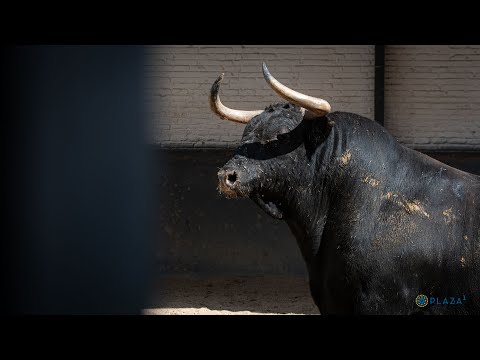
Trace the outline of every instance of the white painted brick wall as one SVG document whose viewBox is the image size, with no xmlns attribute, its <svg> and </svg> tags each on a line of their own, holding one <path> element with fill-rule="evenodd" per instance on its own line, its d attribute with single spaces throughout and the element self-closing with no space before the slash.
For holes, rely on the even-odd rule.
<svg viewBox="0 0 480 360">
<path fill-rule="evenodd" d="M 480 46 L 450 46 L 446 45 L 432 46 L 395 46 L 390 45 L 386 47 L 385 70 L 385 126 L 401 142 L 416 149 L 457 149 L 480 150 Z"/>
<path fill-rule="evenodd" d="M 219 46 L 147 46 L 145 50 L 146 54 L 146 91 L 147 107 L 151 120 L 151 142 L 168 147 L 235 147 L 240 141 L 244 126 L 220 119 L 211 113 L 208 103 L 208 96 L 212 83 L 224 71 L 225 77 L 219 92 L 223 103 L 229 107 L 247 110 L 263 109 L 271 103 L 282 101 L 270 88 L 263 79 L 261 68 L 262 61 L 266 61 L 270 71 L 277 79 L 293 89 L 326 99 L 334 110 L 355 112 L 373 119 L 374 115 L 374 46 Z"/>
</svg>

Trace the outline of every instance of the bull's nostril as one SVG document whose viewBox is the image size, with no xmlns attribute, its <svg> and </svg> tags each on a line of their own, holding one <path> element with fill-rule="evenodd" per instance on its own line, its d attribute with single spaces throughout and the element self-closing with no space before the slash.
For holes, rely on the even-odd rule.
<svg viewBox="0 0 480 360">
<path fill-rule="evenodd" d="M 233 186 L 233 185 L 237 180 L 237 176 L 236 172 L 232 172 L 227 175 L 226 182 L 228 186 Z"/>
</svg>

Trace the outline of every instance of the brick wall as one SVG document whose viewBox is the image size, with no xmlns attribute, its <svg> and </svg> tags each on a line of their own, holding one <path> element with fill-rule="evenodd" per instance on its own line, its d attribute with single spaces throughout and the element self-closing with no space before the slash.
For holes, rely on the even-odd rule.
<svg viewBox="0 0 480 360">
<path fill-rule="evenodd" d="M 401 142 L 416 149 L 457 149 L 480 150 L 480 46 L 449 46 L 445 45 L 435 46 L 398 46 L 386 45 L 385 71 L 385 127 Z"/>
<path fill-rule="evenodd" d="M 221 100 L 229 107 L 246 110 L 263 109 L 271 103 L 282 101 L 265 82 L 261 70 L 261 62 L 265 60 L 273 76 L 293 89 L 323 98 L 330 102 L 334 110 L 355 112 L 373 119 L 374 89 L 374 46 L 196 46 L 149 46 L 145 48 L 146 56 L 146 90 L 147 108 L 151 116 L 151 142 L 167 147 L 235 147 L 240 140 L 244 126 L 230 122 L 221 120 L 212 114 L 208 104 L 208 93 L 213 82 L 223 71 L 225 75 L 220 92 Z"/>
</svg>

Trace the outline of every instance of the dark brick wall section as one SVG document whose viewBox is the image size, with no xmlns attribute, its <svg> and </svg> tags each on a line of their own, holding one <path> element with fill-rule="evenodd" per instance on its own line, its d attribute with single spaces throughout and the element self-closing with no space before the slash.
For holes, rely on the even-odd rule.
<svg viewBox="0 0 480 360">
<path fill-rule="evenodd" d="M 432 152 L 424 151 L 424 153 L 446 164 L 459 169 L 475 174 L 480 175 L 480 152 Z"/>
<path fill-rule="evenodd" d="M 282 221 L 272 219 L 249 200 L 228 200 L 218 195 L 216 171 L 232 156 L 232 151 L 225 150 L 173 151 L 159 151 L 155 154 L 162 159 L 156 162 L 166 164 L 168 168 L 157 168 L 158 172 L 156 176 L 158 193 L 161 203 L 158 209 L 158 227 L 159 237 L 164 240 L 158 244 L 158 268 L 160 272 L 191 273 L 249 274 L 303 273 L 304 267 L 300 253 L 287 225 Z"/>
</svg>

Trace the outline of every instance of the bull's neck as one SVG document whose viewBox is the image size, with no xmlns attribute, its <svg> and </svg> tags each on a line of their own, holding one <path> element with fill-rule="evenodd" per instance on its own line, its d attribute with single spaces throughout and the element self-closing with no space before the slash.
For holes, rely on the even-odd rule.
<svg viewBox="0 0 480 360">
<path fill-rule="evenodd" d="M 307 262 L 317 254 L 319 249 L 320 243 L 327 218 L 329 206 L 331 201 L 332 178 L 329 173 L 330 163 L 330 159 L 335 156 L 337 142 L 329 136 L 326 141 L 320 144 L 313 144 L 306 142 L 303 149 L 303 161 L 299 161 L 294 172 L 297 176 L 294 180 L 295 186 L 290 185 L 287 193 L 287 201 L 289 208 L 288 217 L 286 221 L 297 240 L 303 256 Z"/>
<path fill-rule="evenodd" d="M 377 173 L 381 168 L 381 164 L 386 162 L 385 155 L 391 153 L 388 149 L 397 144 L 392 138 L 381 126 L 368 119 L 353 117 L 339 114 L 331 118 L 335 122 L 326 138 L 317 134 L 315 139 L 311 139 L 310 148 L 308 142 L 305 147 L 305 163 L 301 164 L 302 169 L 297 172 L 300 176 L 296 190 L 292 192 L 289 200 L 290 210 L 287 222 L 298 241 L 305 257 L 315 256 L 319 249 L 320 243 L 327 221 L 336 221 L 329 218 L 329 214 L 334 207 L 344 207 L 347 212 L 349 205 L 343 202 L 345 193 L 352 193 L 352 186 L 357 186 L 360 182 L 367 187 L 374 187 L 378 184 Z"/>
</svg>

